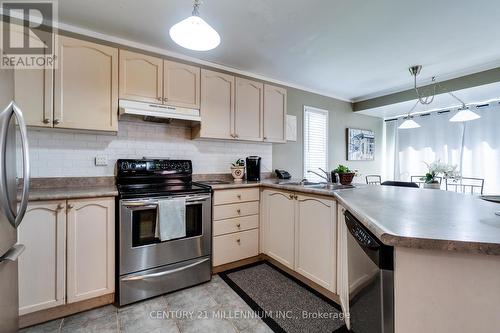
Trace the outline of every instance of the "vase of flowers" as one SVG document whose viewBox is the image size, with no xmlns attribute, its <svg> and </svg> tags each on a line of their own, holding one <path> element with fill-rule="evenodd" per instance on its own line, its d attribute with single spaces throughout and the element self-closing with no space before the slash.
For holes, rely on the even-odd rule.
<svg viewBox="0 0 500 333">
<path fill-rule="evenodd" d="M 231 173 L 235 182 L 241 182 L 244 176 L 245 172 L 245 161 L 242 159 L 237 159 L 231 166 Z"/>
<path fill-rule="evenodd" d="M 424 188 L 431 189 L 440 189 L 441 185 L 437 178 L 438 176 L 442 175 L 444 179 L 451 178 L 455 179 L 460 176 L 456 165 L 448 164 L 438 160 L 429 164 L 425 162 L 423 162 L 427 165 L 428 171 L 420 180 L 424 181 Z"/>
</svg>

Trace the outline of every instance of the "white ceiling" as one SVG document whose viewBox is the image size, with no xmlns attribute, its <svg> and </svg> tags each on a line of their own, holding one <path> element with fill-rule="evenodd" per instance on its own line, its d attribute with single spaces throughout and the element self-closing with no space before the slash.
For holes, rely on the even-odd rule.
<svg viewBox="0 0 500 333">
<path fill-rule="evenodd" d="M 492 0 L 461 1 L 453 0 L 376 0 L 204 0 L 200 12 L 202 17 L 220 33 L 223 42 L 217 49 L 206 52 L 188 51 L 174 44 L 168 35 L 169 27 L 191 14 L 192 0 L 59 0 L 59 20 L 65 24 L 98 32 L 190 56 L 288 83 L 328 95 L 348 100 L 359 100 L 409 88 L 412 82 L 407 69 L 412 64 L 424 64 L 421 79 L 425 80 L 436 74 L 441 79 L 459 76 L 486 69 L 500 66 L 500 2 Z"/>
<path fill-rule="evenodd" d="M 500 101 L 500 82 L 489 84 L 456 91 L 453 93 L 467 104 L 482 104 L 493 100 Z M 396 117 L 406 115 L 416 103 L 416 98 L 415 100 L 407 101 L 357 112 L 358 113 L 387 119 Z M 423 113 L 450 108 L 459 107 L 460 103 L 448 94 L 441 94 L 436 96 L 432 104 L 425 106 L 419 104 L 412 112 L 412 114 Z"/>
</svg>

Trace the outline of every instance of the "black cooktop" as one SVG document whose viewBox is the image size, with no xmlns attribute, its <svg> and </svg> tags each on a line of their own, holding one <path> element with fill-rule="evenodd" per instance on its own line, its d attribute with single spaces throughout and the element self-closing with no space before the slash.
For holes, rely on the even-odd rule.
<svg viewBox="0 0 500 333">
<path fill-rule="evenodd" d="M 211 186 L 200 184 L 192 181 L 192 162 L 188 160 L 145 159 L 137 160 L 125 159 L 117 160 L 117 185 L 120 198 L 152 197 L 178 195 L 185 195 L 201 193 L 211 193 Z"/>
</svg>

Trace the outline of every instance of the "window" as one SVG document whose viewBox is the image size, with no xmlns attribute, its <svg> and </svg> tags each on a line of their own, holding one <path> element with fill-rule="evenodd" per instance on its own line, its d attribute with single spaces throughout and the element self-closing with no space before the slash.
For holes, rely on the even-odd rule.
<svg viewBox="0 0 500 333">
<path fill-rule="evenodd" d="M 328 160 L 328 111 L 306 106 L 304 106 L 304 177 L 311 181 L 324 181 L 324 179 L 312 173 L 306 172 L 310 170 L 321 173 L 320 168 L 327 170 Z"/>
</svg>

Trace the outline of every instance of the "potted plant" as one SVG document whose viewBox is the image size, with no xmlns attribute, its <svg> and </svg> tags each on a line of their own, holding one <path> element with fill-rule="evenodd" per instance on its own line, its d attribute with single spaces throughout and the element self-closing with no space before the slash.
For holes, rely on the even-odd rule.
<svg viewBox="0 0 500 333">
<path fill-rule="evenodd" d="M 231 166 L 231 173 L 233 177 L 235 182 L 241 182 L 244 176 L 245 170 L 245 161 L 242 159 L 237 159 Z"/>
<path fill-rule="evenodd" d="M 335 173 L 339 175 L 339 180 L 342 185 L 350 185 L 356 173 L 355 171 L 351 171 L 348 167 L 343 165 L 339 165 L 338 167 L 331 172 L 333 182 L 337 182 L 336 181 Z"/>
<path fill-rule="evenodd" d="M 438 160 L 429 164 L 424 162 L 428 168 L 428 172 L 420 180 L 424 181 L 424 188 L 431 189 L 440 189 L 441 185 L 437 178 L 440 174 L 445 178 L 457 178 L 459 173 L 456 171 L 457 167 L 456 165 L 447 164 Z"/>
</svg>

